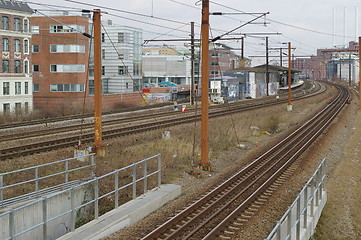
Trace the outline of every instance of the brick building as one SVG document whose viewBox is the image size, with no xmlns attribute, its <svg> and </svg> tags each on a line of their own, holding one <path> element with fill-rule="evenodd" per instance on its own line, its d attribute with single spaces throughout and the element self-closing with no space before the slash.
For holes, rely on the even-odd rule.
<svg viewBox="0 0 361 240">
<path fill-rule="evenodd" d="M 45 17 L 31 17 L 33 38 L 32 45 L 32 66 L 34 86 L 34 107 L 45 112 L 62 114 L 73 113 L 78 111 L 81 107 L 84 100 L 87 79 L 87 75 L 89 48 L 88 44 L 89 38 L 83 35 L 84 32 L 88 32 L 88 19 L 80 16 L 51 16 L 51 18 Z"/>
<path fill-rule="evenodd" d="M 30 46 L 31 42 L 30 23 L 30 17 L 33 11 L 27 4 L 23 2 L 4 0 L 0 0 L 0 16 L 1 20 L 0 35 L 0 44 L 1 42 L 0 54 L 2 61 L 0 68 L 0 85 L 1 89 L 0 94 L 0 113 L 8 113 L 12 112 L 19 113 L 22 109 L 27 112 L 27 111 L 32 109 L 32 79 L 29 67 L 31 63 Z"/>
</svg>

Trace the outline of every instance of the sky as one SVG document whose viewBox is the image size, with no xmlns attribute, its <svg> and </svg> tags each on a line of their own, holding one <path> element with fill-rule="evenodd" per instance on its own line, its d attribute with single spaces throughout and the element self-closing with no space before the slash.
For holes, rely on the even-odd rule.
<svg viewBox="0 0 361 240">
<path fill-rule="evenodd" d="M 225 37 L 232 38 L 239 37 L 239 34 L 256 33 L 273 33 L 266 35 L 246 35 L 245 42 L 245 56 L 265 56 L 265 36 L 269 36 L 269 48 L 287 47 L 286 42 L 290 42 L 294 48 L 292 55 L 303 57 L 315 55 L 318 48 L 330 48 L 335 45 L 340 47 L 351 41 L 356 41 L 361 33 L 361 0 L 275 0 L 271 1 L 267 0 L 250 1 L 238 0 L 216 0 L 210 2 L 210 12 L 221 12 L 225 14 L 221 16 L 210 15 L 210 33 L 212 37 L 219 36 L 250 21 L 264 13 L 270 12 L 266 16 L 233 32 Z M 33 0 L 28 0 L 28 5 L 42 13 L 47 14 L 52 10 L 69 10 L 69 14 L 80 14 L 79 9 L 100 9 L 105 12 L 102 16 L 102 20 L 112 20 L 114 24 L 130 26 L 143 29 L 143 40 L 160 39 L 180 39 L 189 38 L 190 30 L 190 22 L 195 22 L 195 28 L 196 38 L 199 37 L 200 31 L 202 1 L 196 0 L 88 0 Z M 276 64 L 279 59 L 279 50 L 270 50 L 270 60 Z M 240 48 L 239 40 L 219 41 L 233 48 Z M 184 46 L 185 42 L 153 42 L 149 44 Z M 252 61 L 262 64 L 263 57 L 251 57 Z"/>
</svg>

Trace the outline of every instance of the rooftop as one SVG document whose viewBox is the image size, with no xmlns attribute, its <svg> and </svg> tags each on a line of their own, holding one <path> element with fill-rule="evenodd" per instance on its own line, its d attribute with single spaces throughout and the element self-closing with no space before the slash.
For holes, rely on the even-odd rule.
<svg viewBox="0 0 361 240">
<path fill-rule="evenodd" d="M 27 3 L 19 1 L 11 0 L 0 0 L 0 9 L 6 9 L 19 11 L 32 13 L 33 11 L 27 4 Z"/>
</svg>

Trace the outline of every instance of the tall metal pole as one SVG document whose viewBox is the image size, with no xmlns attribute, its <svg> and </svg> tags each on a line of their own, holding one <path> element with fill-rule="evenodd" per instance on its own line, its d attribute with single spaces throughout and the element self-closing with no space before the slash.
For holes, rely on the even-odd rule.
<svg viewBox="0 0 361 240">
<path fill-rule="evenodd" d="M 244 59 L 244 37 L 242 37 L 241 40 L 241 59 Z"/>
<path fill-rule="evenodd" d="M 282 67 L 283 66 L 283 62 L 281 61 L 283 61 L 282 56 L 283 52 L 281 47 L 280 49 L 280 66 Z"/>
<path fill-rule="evenodd" d="M 352 72 L 351 69 L 352 71 L 351 66 L 351 54 L 349 54 L 349 86 L 351 86 L 351 79 L 352 81 L 351 72 Z"/>
<path fill-rule="evenodd" d="M 361 93 L 361 37 L 359 37 L 359 93 Z M 360 95 L 359 104 L 359 112 L 361 112 L 361 94 L 358 95 Z"/>
<path fill-rule="evenodd" d="M 208 81 L 209 75 L 209 64 L 208 60 L 209 50 L 209 0 L 202 0 L 202 14 L 201 35 L 202 39 L 201 42 L 202 60 L 201 58 L 202 64 L 202 90 L 201 95 L 202 93 L 201 116 L 201 158 L 200 167 L 205 170 L 210 170 L 210 165 L 208 162 L 208 118 L 208 91 L 209 85 Z"/>
<path fill-rule="evenodd" d="M 106 153 L 102 145 L 102 107 L 101 74 L 101 13 L 100 9 L 95 9 L 93 14 L 94 34 L 94 152 L 102 156 Z"/>
<path fill-rule="evenodd" d="M 291 62 L 291 44 L 292 43 L 288 42 L 288 100 L 287 111 L 292 111 L 291 96 L 291 77 L 292 71 L 291 67 L 292 69 Z"/>
<path fill-rule="evenodd" d="M 194 42 L 194 22 L 191 22 L 191 83 L 190 100 L 190 104 L 193 105 L 194 105 L 195 95 L 195 87 L 194 70 L 194 64 L 195 56 L 194 58 L 195 53 Z"/>
<path fill-rule="evenodd" d="M 268 51 L 269 53 L 268 46 L 268 37 L 266 37 L 266 95 L 269 96 L 269 88 L 268 90 L 269 82 L 269 58 Z"/>
</svg>

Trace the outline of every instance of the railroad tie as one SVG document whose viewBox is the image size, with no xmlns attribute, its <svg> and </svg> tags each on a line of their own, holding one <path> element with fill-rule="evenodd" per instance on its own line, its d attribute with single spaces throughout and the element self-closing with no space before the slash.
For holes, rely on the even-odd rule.
<svg viewBox="0 0 361 240">
<path fill-rule="evenodd" d="M 240 230 L 240 228 L 232 226 L 231 224 L 229 227 L 229 228 L 233 230 Z"/>
<path fill-rule="evenodd" d="M 231 237 L 223 236 L 225 235 L 220 235 L 219 237 L 223 239 L 231 239 Z"/>
<path fill-rule="evenodd" d="M 224 230 L 224 233 L 230 235 L 232 235 L 236 233 L 232 231 L 231 231 Z"/>
</svg>

